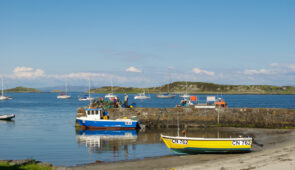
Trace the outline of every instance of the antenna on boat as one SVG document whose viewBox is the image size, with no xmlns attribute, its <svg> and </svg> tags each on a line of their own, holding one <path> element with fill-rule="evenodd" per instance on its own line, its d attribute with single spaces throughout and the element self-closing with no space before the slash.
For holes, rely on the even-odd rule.
<svg viewBox="0 0 295 170">
<path fill-rule="evenodd" d="M 179 123 L 179 113 L 177 111 L 177 136 L 179 136 L 179 130 L 180 132 Z"/>
</svg>

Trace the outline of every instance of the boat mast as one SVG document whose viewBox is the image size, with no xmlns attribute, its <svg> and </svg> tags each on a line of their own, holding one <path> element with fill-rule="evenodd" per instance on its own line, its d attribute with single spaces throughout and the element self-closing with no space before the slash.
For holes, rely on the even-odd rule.
<svg viewBox="0 0 295 170">
<path fill-rule="evenodd" d="M 4 87 L 3 78 L 2 76 L 2 85 L 1 96 L 4 96 L 4 90 L 3 87 L 4 89 L 3 85 Z"/>
<path fill-rule="evenodd" d="M 170 72 L 170 68 L 168 66 L 168 80 L 169 78 L 168 82 L 169 80 L 168 85 L 168 94 L 170 94 L 169 89 L 169 85 L 171 81 Z"/>
<path fill-rule="evenodd" d="M 186 96 L 188 94 L 187 91 L 187 86 L 188 88 L 187 82 L 186 80 Z"/>
<path fill-rule="evenodd" d="M 88 79 L 89 81 L 88 80 L 89 92 L 89 99 L 90 101 L 90 96 L 91 98 L 90 93 L 90 78 Z"/>
<path fill-rule="evenodd" d="M 143 77 L 143 84 L 144 82 L 144 71 L 142 71 Z M 143 92 L 145 96 L 145 88 L 143 88 Z"/>
<path fill-rule="evenodd" d="M 67 80 L 65 83 L 65 93 L 67 96 Z"/>
<path fill-rule="evenodd" d="M 113 82 L 111 78 L 111 89 L 112 93 L 110 94 L 113 94 Z"/>
</svg>

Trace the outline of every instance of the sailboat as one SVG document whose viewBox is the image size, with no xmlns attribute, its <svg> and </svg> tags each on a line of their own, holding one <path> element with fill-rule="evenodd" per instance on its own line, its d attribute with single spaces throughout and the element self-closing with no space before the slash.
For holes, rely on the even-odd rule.
<svg viewBox="0 0 295 170">
<path fill-rule="evenodd" d="M 67 99 L 71 98 L 71 96 L 67 94 L 67 81 L 65 84 L 65 93 L 61 93 L 61 94 L 57 96 L 57 99 Z"/>
<path fill-rule="evenodd" d="M 150 96 L 146 96 L 145 94 L 145 90 L 143 88 L 143 92 L 138 94 L 139 95 L 134 96 L 134 99 L 142 99 L 140 100 L 146 99 L 150 99 L 151 97 Z"/>
<path fill-rule="evenodd" d="M 157 98 L 161 98 L 165 99 L 174 98 L 175 96 L 176 95 L 171 95 L 169 91 L 169 87 L 171 79 L 170 81 L 170 71 L 169 73 L 169 82 L 167 86 L 167 93 L 159 94 L 158 93 Z"/>
<path fill-rule="evenodd" d="M 134 96 L 134 99 L 139 99 L 143 100 L 146 99 L 150 99 L 151 97 L 150 96 L 146 96 L 145 94 L 145 90 L 146 89 L 142 88 L 143 92 L 138 94 L 139 95 Z M 143 77 L 144 79 L 144 76 Z M 144 83 L 144 80 L 143 81 Z"/>
<path fill-rule="evenodd" d="M 107 94 L 106 96 L 105 94 L 105 98 L 117 98 L 117 96 L 113 94 L 113 83 L 111 80 L 111 90 L 112 92 Z"/>
<path fill-rule="evenodd" d="M 81 98 L 82 97 L 79 97 L 79 101 L 90 101 L 95 99 L 91 97 L 90 92 L 90 80 L 89 78 L 88 87 L 89 85 L 88 96 L 85 96 Z"/>
<path fill-rule="evenodd" d="M 5 96 L 4 95 L 4 86 L 3 77 L 2 80 L 2 88 L 1 93 L 0 100 L 4 100 L 13 99 L 11 97 Z"/>
<path fill-rule="evenodd" d="M 187 80 L 186 83 L 186 90 L 185 94 L 178 96 L 184 98 L 189 98 L 190 96 L 189 94 L 188 96 L 187 87 L 188 89 Z"/>
</svg>

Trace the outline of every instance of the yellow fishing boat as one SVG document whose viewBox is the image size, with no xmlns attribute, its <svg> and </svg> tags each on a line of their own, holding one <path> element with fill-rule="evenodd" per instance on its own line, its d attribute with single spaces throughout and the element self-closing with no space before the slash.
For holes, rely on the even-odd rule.
<svg viewBox="0 0 295 170">
<path fill-rule="evenodd" d="M 251 137 L 241 138 L 193 138 L 189 137 L 171 136 L 165 136 L 161 134 L 161 137 L 164 142 L 167 146 L 167 147 L 176 152 L 181 153 L 215 153 L 219 152 L 223 153 L 238 152 L 250 152 L 251 150 L 252 143 L 252 139 Z"/>
</svg>

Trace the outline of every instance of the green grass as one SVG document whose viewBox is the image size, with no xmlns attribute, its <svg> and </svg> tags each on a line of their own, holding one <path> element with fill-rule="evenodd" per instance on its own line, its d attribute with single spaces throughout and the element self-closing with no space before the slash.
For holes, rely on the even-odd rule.
<svg viewBox="0 0 295 170">
<path fill-rule="evenodd" d="M 30 163 L 22 165 L 11 165 L 6 161 L 2 161 L 4 162 L 0 162 L 0 169 L 3 170 L 52 170 L 53 168 L 49 166 L 43 165 L 39 165 L 34 162 L 36 161 L 33 161 Z"/>
</svg>

